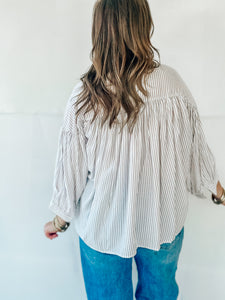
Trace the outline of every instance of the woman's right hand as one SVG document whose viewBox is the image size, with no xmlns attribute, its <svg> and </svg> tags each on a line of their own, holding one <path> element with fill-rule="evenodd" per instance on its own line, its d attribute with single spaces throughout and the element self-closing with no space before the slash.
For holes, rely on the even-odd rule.
<svg viewBox="0 0 225 300">
<path fill-rule="evenodd" d="M 52 240 L 53 239 L 57 237 L 58 237 L 58 233 L 56 232 L 58 232 L 55 228 L 53 222 L 54 221 L 49 221 L 51 222 L 47 222 L 44 226 L 44 232 L 46 237 Z"/>
</svg>

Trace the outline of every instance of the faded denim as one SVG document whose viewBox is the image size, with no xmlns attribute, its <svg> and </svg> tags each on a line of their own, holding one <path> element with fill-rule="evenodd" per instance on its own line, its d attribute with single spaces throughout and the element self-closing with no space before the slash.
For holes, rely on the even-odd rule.
<svg viewBox="0 0 225 300">
<path fill-rule="evenodd" d="M 133 300 L 132 267 L 132 258 L 125 258 L 112 254 L 103 253 L 90 248 L 79 236 L 80 251 L 83 275 L 87 297 L 88 300 Z M 135 292 L 135 299 L 144 300 L 176 300 L 179 293 L 179 288 L 175 278 L 179 256 L 182 248 L 184 233 L 184 228 L 178 233 L 173 242 L 161 244 L 160 250 L 157 251 L 145 248 L 139 247 L 134 258 L 137 267 L 138 275 L 138 281 Z"/>
</svg>

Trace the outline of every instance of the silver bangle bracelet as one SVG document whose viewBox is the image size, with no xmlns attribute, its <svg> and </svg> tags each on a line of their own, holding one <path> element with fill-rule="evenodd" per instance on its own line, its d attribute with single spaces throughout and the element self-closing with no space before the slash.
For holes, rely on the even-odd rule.
<svg viewBox="0 0 225 300">
<path fill-rule="evenodd" d="M 55 216 L 54 221 L 54 223 L 53 221 L 55 227 L 56 227 L 58 231 L 62 232 L 66 231 L 67 227 L 68 228 L 70 224 L 71 223 L 67 222 L 63 225 L 60 224 L 58 219 L 57 216 Z"/>
</svg>

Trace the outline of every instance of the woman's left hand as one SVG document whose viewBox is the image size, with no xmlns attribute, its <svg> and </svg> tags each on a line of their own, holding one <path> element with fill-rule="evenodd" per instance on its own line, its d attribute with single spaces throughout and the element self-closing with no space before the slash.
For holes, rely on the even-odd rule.
<svg viewBox="0 0 225 300">
<path fill-rule="evenodd" d="M 56 230 L 53 224 L 53 221 L 49 221 L 51 222 L 47 222 L 44 226 L 44 232 L 46 237 L 50 239 L 54 239 L 54 238 L 58 237 L 58 233 L 57 235 L 58 230 Z"/>
</svg>

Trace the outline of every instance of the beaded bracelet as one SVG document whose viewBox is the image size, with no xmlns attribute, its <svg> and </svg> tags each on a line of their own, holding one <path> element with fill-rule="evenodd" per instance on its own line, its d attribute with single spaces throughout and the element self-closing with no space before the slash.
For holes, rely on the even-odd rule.
<svg viewBox="0 0 225 300">
<path fill-rule="evenodd" d="M 56 215 L 53 220 L 53 224 L 56 230 L 62 232 L 63 232 L 69 227 L 70 223 L 68 222 L 67 222 L 63 225 L 60 224 Z"/>
</svg>

